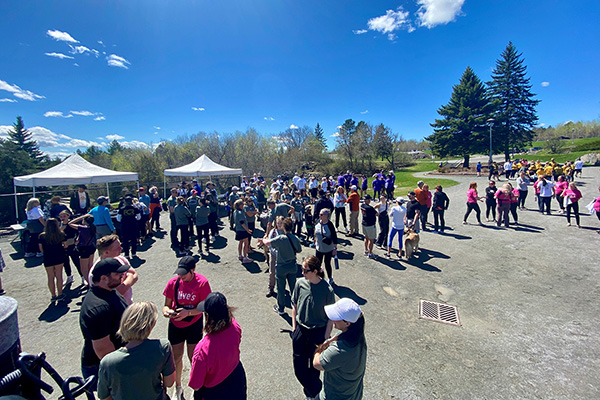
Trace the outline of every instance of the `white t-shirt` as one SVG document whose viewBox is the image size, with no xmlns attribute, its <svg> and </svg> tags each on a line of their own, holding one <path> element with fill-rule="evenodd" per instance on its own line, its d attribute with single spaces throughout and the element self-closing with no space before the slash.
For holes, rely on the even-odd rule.
<svg viewBox="0 0 600 400">
<path fill-rule="evenodd" d="M 36 206 L 38 207 L 35 207 L 29 211 L 26 212 L 27 218 L 29 220 L 36 220 L 40 218 L 40 217 L 44 217 L 44 215 L 41 209 L 41 206 Z"/>
<path fill-rule="evenodd" d="M 405 228 L 404 219 L 406 215 L 406 209 L 404 206 L 396 205 L 390 209 L 389 214 L 391 221 L 391 227 L 397 230 L 401 230 Z"/>
<path fill-rule="evenodd" d="M 575 169 L 582 169 L 584 165 L 584 162 L 580 160 L 575 162 Z"/>
<path fill-rule="evenodd" d="M 296 183 L 298 190 L 306 189 L 306 180 L 304 178 L 300 178 Z"/>
<path fill-rule="evenodd" d="M 552 195 L 552 188 L 554 187 L 554 183 L 550 182 L 551 181 L 546 181 L 546 185 L 543 185 L 543 181 L 539 181 L 535 183 L 538 187 L 540 191 L 539 196 L 544 197 L 551 197 Z"/>
</svg>

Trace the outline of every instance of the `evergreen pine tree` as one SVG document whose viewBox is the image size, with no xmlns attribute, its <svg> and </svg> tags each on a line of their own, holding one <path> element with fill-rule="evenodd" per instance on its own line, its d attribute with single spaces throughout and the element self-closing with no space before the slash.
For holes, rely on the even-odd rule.
<svg viewBox="0 0 600 400">
<path fill-rule="evenodd" d="M 499 143 L 499 150 L 505 152 L 505 158 L 509 160 L 511 148 L 519 148 L 530 142 L 534 135 L 533 129 L 538 119 L 536 112 L 536 107 L 540 100 L 534 100 L 535 94 L 531 90 L 530 78 L 526 77 L 526 68 L 522 54 L 518 53 L 511 41 L 496 62 L 496 66 L 492 73 L 492 80 L 487 83 L 490 96 L 495 103 L 494 128 L 494 142 Z"/>
<path fill-rule="evenodd" d="M 487 95 L 483 84 L 471 68 L 467 67 L 458 84 L 453 87 L 453 92 L 449 103 L 439 108 L 438 112 L 442 117 L 430 125 L 434 128 L 434 133 L 425 139 L 431 143 L 431 148 L 434 154 L 441 157 L 452 156 L 460 156 L 464 158 L 464 166 L 468 168 L 470 155 L 476 153 L 485 151 L 488 142 L 486 132 L 486 121 L 490 117 L 493 107 Z"/>
<path fill-rule="evenodd" d="M 15 145 L 18 150 L 24 150 L 37 164 L 46 158 L 40 150 L 36 141 L 32 138 L 32 134 L 24 128 L 24 124 L 21 117 L 17 116 L 16 124 L 15 122 L 12 129 L 8 131 L 9 140 Z"/>
<path fill-rule="evenodd" d="M 317 123 L 317 124 L 314 131 L 315 138 L 320 145 L 321 145 L 323 150 L 327 150 L 327 144 L 323 129 L 321 128 L 319 123 Z"/>
</svg>

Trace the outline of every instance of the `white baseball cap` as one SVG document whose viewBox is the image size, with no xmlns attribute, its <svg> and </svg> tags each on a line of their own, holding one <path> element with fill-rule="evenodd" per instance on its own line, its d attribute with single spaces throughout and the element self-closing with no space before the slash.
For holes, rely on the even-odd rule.
<svg viewBox="0 0 600 400">
<path fill-rule="evenodd" d="M 356 191 L 357 190 L 357 186 L 356 185 L 352 185 L 350 188 L 351 190 L 355 190 Z"/>
<path fill-rule="evenodd" d="M 330 320 L 334 321 L 338 321 L 343 320 L 348 322 L 355 323 L 361 316 L 362 312 L 358 304 L 354 300 L 347 298 L 343 298 L 332 305 L 328 305 L 324 307 L 326 314 Z"/>
</svg>

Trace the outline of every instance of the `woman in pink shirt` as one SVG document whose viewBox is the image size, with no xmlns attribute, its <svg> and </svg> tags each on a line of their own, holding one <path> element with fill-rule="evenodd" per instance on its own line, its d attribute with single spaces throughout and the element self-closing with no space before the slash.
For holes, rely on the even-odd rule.
<svg viewBox="0 0 600 400">
<path fill-rule="evenodd" d="M 213 292 L 196 308 L 206 314 L 205 335 L 195 348 L 192 363 L 189 386 L 195 390 L 194 395 L 194 400 L 245 400 L 247 396 L 247 384 L 245 372 L 240 359 L 241 328 L 232 315 L 233 308 L 228 306 L 225 296 L 218 292 Z"/>
<path fill-rule="evenodd" d="M 510 212 L 514 219 L 515 225 L 518 225 L 518 215 L 517 211 L 519 199 L 519 193 L 520 195 L 518 188 L 513 188 L 513 187 L 510 183 L 506 183 L 510 186 L 511 191 L 510 196 Z"/>
<path fill-rule="evenodd" d="M 476 201 L 483 201 L 483 198 L 478 196 L 477 187 L 477 182 L 473 182 L 469 184 L 469 189 L 467 192 L 467 210 L 464 216 L 463 220 L 463 224 L 467 224 L 467 219 L 470 213 L 475 209 L 477 219 L 480 226 L 482 225 L 480 217 L 481 213 L 479 206 Z"/>
<path fill-rule="evenodd" d="M 580 224 L 579 209 L 579 205 L 578 200 L 582 198 L 582 193 L 578 190 L 575 181 L 569 184 L 569 188 L 564 190 L 561 196 L 565 199 L 566 205 L 567 219 L 568 221 L 567 226 L 571 226 L 571 212 L 573 212 L 575 217 L 578 228 L 581 228 Z"/>
<path fill-rule="evenodd" d="M 594 202 L 593 207 L 593 208 L 598 219 L 600 220 L 600 197 L 597 197 Z M 599 230 L 596 232 L 600 234 L 600 230 Z M 600 192 L 600 187 L 598 189 Z"/>
<path fill-rule="evenodd" d="M 510 184 L 504 184 L 501 189 L 498 190 L 495 195 L 497 202 L 498 214 L 497 225 L 499 228 L 504 221 L 505 228 L 509 228 L 509 214 L 511 203 L 511 197 L 512 193 Z"/>
<path fill-rule="evenodd" d="M 562 175 L 558 177 L 558 180 L 555 184 L 555 190 L 556 198 L 560 208 L 560 212 L 563 213 L 565 212 L 564 198 L 562 194 L 567 188 L 568 190 L 568 183 Z"/>
</svg>

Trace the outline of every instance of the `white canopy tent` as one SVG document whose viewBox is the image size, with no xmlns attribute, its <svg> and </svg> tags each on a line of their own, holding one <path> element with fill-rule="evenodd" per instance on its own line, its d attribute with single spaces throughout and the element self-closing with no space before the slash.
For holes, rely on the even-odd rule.
<svg viewBox="0 0 600 400">
<path fill-rule="evenodd" d="M 164 195 L 166 198 L 166 176 L 195 176 L 196 178 L 203 177 L 209 177 L 210 180 L 214 176 L 242 175 L 243 173 L 242 169 L 229 168 L 212 161 L 209 157 L 204 154 L 194 161 L 186 165 L 176 168 L 164 170 Z"/>
<path fill-rule="evenodd" d="M 14 177 L 15 208 L 18 216 L 16 186 L 33 187 L 33 196 L 35 196 L 35 186 L 73 185 L 106 183 L 108 193 L 108 183 L 113 182 L 135 181 L 139 187 L 138 173 L 109 170 L 93 164 L 87 161 L 77 154 L 73 154 L 67 158 L 61 163 L 44 171 L 29 175 Z"/>
</svg>

